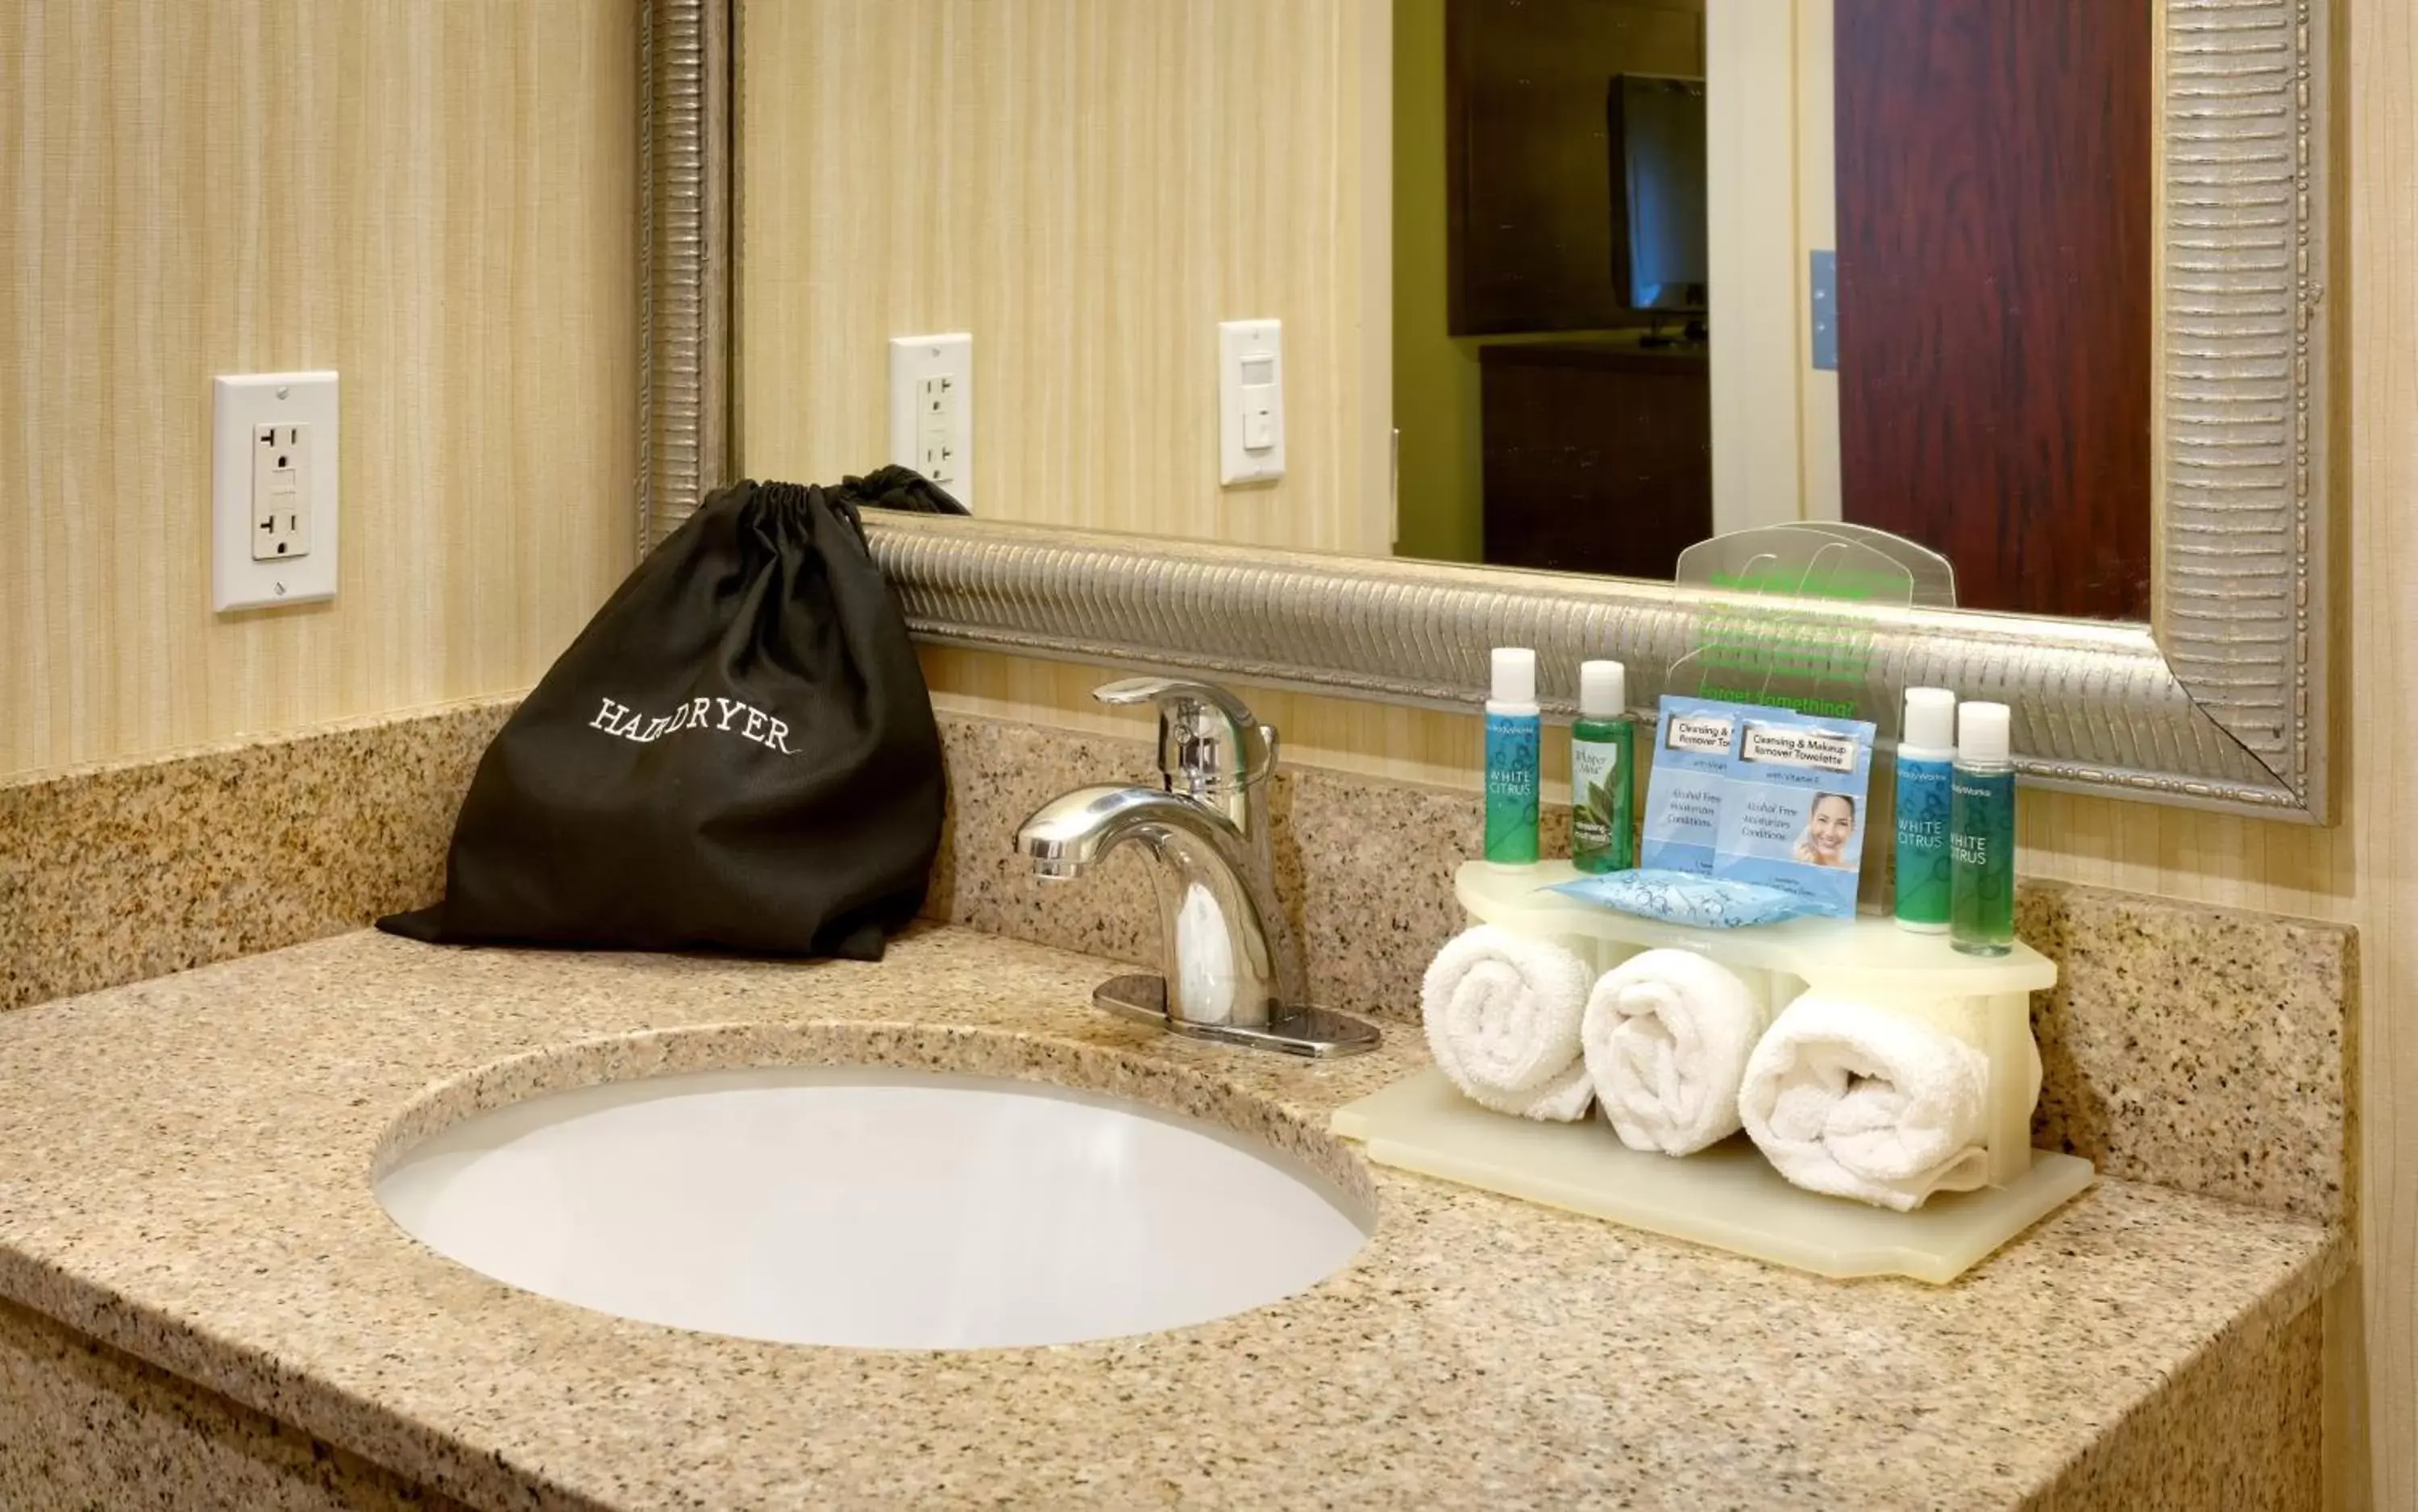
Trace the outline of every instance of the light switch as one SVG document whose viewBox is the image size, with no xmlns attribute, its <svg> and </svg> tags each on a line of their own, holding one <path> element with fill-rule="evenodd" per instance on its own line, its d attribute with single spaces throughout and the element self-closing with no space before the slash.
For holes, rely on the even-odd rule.
<svg viewBox="0 0 2418 1512">
<path fill-rule="evenodd" d="M 1247 357 L 1243 360 L 1241 394 L 1245 450 L 1263 453 L 1275 445 L 1276 364 L 1273 357 Z"/>
<path fill-rule="evenodd" d="M 1220 325 L 1219 398 L 1221 417 L 1220 482 L 1227 486 L 1274 481 L 1285 471 L 1280 321 L 1264 319 L 1227 322 Z"/>
</svg>

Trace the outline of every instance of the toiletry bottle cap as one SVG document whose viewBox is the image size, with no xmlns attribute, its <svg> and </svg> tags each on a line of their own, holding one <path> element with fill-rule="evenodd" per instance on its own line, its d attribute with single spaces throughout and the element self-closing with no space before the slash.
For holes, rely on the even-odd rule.
<svg viewBox="0 0 2418 1512">
<path fill-rule="evenodd" d="M 1592 660 L 1582 663 L 1580 673 L 1580 713 L 1584 716 L 1611 718 L 1624 714 L 1627 707 L 1625 664 L 1617 661 Z"/>
<path fill-rule="evenodd" d="M 1956 695 L 1949 690 L 1930 687 L 1913 687 L 1905 692 L 1902 745 L 1921 750 L 1949 751 L 1956 747 Z"/>
<path fill-rule="evenodd" d="M 2004 763 L 2011 759 L 2010 710 L 2007 705 L 1986 702 L 1967 702 L 1958 706 L 1957 758 L 1967 763 Z"/>
<path fill-rule="evenodd" d="M 1492 652 L 1492 700 L 1502 704 L 1523 705 L 1536 703 L 1537 658 L 1534 649 L 1520 648 L 1497 648 Z"/>
</svg>

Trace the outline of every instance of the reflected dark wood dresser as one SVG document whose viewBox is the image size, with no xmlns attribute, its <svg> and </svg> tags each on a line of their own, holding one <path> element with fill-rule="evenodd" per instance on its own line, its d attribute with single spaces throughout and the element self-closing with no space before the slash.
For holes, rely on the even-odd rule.
<svg viewBox="0 0 2418 1512">
<path fill-rule="evenodd" d="M 1634 335 L 1486 345 L 1481 348 L 1484 561 L 1496 564 L 1670 581 L 1679 552 L 1712 534 L 1712 470 L 1708 348 L 1701 344 L 1647 348 Z"/>
</svg>

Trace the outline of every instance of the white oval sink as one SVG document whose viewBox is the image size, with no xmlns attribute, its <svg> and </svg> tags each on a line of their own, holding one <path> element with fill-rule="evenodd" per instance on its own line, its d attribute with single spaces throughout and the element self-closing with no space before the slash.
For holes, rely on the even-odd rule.
<svg viewBox="0 0 2418 1512">
<path fill-rule="evenodd" d="M 1364 1244 L 1369 1226 L 1341 1195 L 1272 1149 L 1143 1105 L 1019 1080 L 867 1068 L 796 1068 L 688 1073 L 555 1093 L 470 1118 L 412 1148 L 375 1184 L 378 1200 L 403 1229 L 453 1260 L 532 1292 L 635 1320 L 767 1340 L 859 1348 L 967 1349 L 1070 1343 L 1194 1325 L 1297 1294 L 1342 1266 Z"/>
</svg>

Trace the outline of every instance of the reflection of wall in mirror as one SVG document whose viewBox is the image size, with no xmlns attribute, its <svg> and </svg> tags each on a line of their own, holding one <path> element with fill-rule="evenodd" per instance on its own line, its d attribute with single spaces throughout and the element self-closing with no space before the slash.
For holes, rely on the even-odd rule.
<svg viewBox="0 0 2418 1512">
<path fill-rule="evenodd" d="M 1593 423 L 1565 435 L 1554 428 L 1582 418 L 1594 399 L 1568 381 L 1584 353 L 1630 346 L 1651 318 L 1634 308 L 1625 237 L 1628 206 L 1609 113 L 1624 74 L 1702 78 L 1703 0 L 1396 0 L 1394 61 L 1395 421 L 1402 433 L 1398 550 L 1406 557 L 1576 566 L 1621 555 L 1589 534 L 1582 516 L 1609 506 L 1589 457 L 1618 441 Z M 1521 435 L 1488 430 L 1484 411 L 1521 419 Z M 1695 405 L 1702 406 L 1702 357 L 1698 350 Z"/>
<path fill-rule="evenodd" d="M 740 460 L 749 471 L 826 479 L 886 459 L 885 342 L 895 334 L 962 328 L 975 333 L 980 496 L 987 515 L 1166 535 L 1385 554 L 1399 530 L 1401 554 L 1472 560 L 1483 551 L 1479 381 L 1474 347 L 1446 334 L 1443 190 L 1416 191 L 1443 153 L 1442 101 L 1447 0 L 1202 0 L 1184 7 L 1079 0 L 747 0 L 741 8 Z M 1811 367 L 1809 252 L 1840 241 L 1844 303 L 1858 274 L 1836 221 L 1834 0 L 1706 0 L 1700 70 L 1707 79 L 1707 252 L 1717 307 L 1710 355 L 1710 530 L 1837 514 L 1842 493 L 1840 375 Z M 1216 479 L 1215 323 L 1268 314 L 1285 322 L 1289 476 L 1275 488 L 1220 489 Z M 2058 465 L 2091 486 L 2066 494 L 2136 508 L 2137 488 L 2104 487 L 2070 446 Z M 1868 385 L 1882 369 L 1854 344 L 1877 333 L 1843 319 L 1848 377 Z M 824 107 L 883 79 L 879 125 Z M 1401 427 L 1400 513 L 1388 498 L 1389 431 Z M 1644 11 L 1695 22 L 1684 7 L 1629 0 Z M 1973 481 L 1972 441 L 1947 449 Z M 1997 500 L 1977 495 L 1962 512 L 1990 518 Z M 1941 504 L 1938 488 L 1895 490 Z"/>
<path fill-rule="evenodd" d="M 1838 374 L 1814 366 L 1810 325 L 1812 252 L 1835 246 L 1832 0 L 1710 0 L 1707 9 L 1709 244 L 1717 308 L 1712 366 L 1714 529 L 1720 533 L 1800 520 L 1840 518 Z"/>
<path fill-rule="evenodd" d="M 1810 252 L 1830 246 L 1830 0 L 1708 0 L 1700 6 L 1596 0 L 1594 11 L 1658 16 L 1665 28 L 1685 10 L 1701 9 L 1703 32 L 1682 53 L 1640 57 L 1637 68 L 1708 78 L 1707 230 L 1718 300 L 1712 370 L 1713 531 L 1802 518 L 1838 518 L 1837 375 L 1814 368 L 1804 312 L 1810 302 Z M 1403 556 L 1474 561 L 1484 557 L 1485 522 L 1478 338 L 1452 334 L 1446 239 L 1447 0 L 1399 0 L 1396 8 L 1393 190 L 1396 217 L 1394 417 L 1401 432 L 1400 551 Z M 1569 333 L 1486 337 L 1492 344 L 1563 341 Z"/>
<path fill-rule="evenodd" d="M 986 517 L 1381 556 L 1390 548 L 1387 104 L 1390 8 L 1359 0 L 747 0 L 740 7 L 740 446 L 742 466 L 757 474 L 827 480 L 885 461 L 887 339 L 941 329 L 973 333 L 978 492 Z M 1257 316 L 1283 321 L 1288 477 L 1272 487 L 1218 487 L 1216 323 Z"/>
<path fill-rule="evenodd" d="M 1446 0 L 1398 0 L 1395 9 L 1392 139 L 1394 423 L 1400 431 L 1397 550 L 1406 557 L 1458 561 L 1480 560 L 1479 374 L 1477 343 L 1451 335 L 1448 319 Z"/>
</svg>

